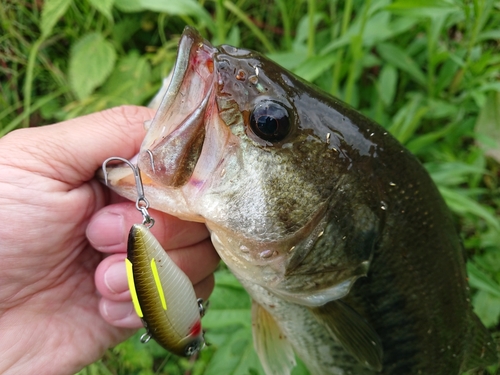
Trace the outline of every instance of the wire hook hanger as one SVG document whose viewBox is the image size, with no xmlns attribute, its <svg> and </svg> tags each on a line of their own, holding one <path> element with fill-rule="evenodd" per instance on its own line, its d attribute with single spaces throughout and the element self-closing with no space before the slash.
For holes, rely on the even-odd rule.
<svg viewBox="0 0 500 375">
<path fill-rule="evenodd" d="M 143 219 L 142 225 L 147 225 L 150 229 L 154 224 L 154 220 L 149 214 L 148 209 L 150 206 L 148 201 L 145 196 L 144 189 L 140 172 L 139 168 L 126 159 L 119 157 L 110 157 L 103 162 L 102 167 L 103 172 L 104 176 L 105 185 L 108 186 L 108 173 L 106 167 L 109 161 L 117 160 L 126 164 L 132 169 L 135 181 L 137 193 L 138 196 L 136 202 L 136 209 L 142 213 Z"/>
</svg>

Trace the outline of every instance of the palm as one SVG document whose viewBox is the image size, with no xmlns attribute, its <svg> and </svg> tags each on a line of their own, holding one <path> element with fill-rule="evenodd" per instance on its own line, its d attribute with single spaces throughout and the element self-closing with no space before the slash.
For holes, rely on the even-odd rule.
<svg viewBox="0 0 500 375">
<path fill-rule="evenodd" d="M 29 180 L 29 184 L 19 183 L 20 188 L 2 191 L 9 204 L 0 206 L 0 217 L 5 224 L 0 229 L 3 250 L 0 277 L 0 285 L 10 285 L 0 290 L 0 300 L 4 301 L 1 319 L 10 330 L 2 333 L 0 351 L 6 350 L 13 345 L 29 348 L 36 342 L 36 354 L 41 369 L 48 365 L 62 372 L 70 372 L 99 358 L 105 349 L 123 339 L 130 331 L 110 326 L 103 321 L 98 309 L 98 297 L 94 283 L 95 269 L 102 256 L 91 247 L 85 237 L 86 226 L 91 216 L 104 202 L 103 190 L 95 181 L 75 187 L 65 181 L 58 181 L 39 175 L 35 177 L 32 171 L 13 167 L 9 174 L 10 180 L 25 181 Z M 26 235 L 20 241 L 18 233 L 20 226 Z M 49 355 L 55 350 L 62 355 L 55 358 Z M 20 330 L 27 331 L 30 335 L 20 335 Z M 19 337 L 25 338 L 26 342 L 19 341 Z M 25 197 L 22 202 L 16 197 Z"/>
</svg>

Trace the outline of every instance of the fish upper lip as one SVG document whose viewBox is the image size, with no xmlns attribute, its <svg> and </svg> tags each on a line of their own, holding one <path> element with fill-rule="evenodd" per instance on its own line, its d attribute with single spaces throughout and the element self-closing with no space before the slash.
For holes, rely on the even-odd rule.
<svg viewBox="0 0 500 375">
<path fill-rule="evenodd" d="M 207 101 L 203 99 L 209 94 L 211 88 L 214 74 L 214 54 L 218 51 L 194 29 L 188 26 L 185 29 L 179 41 L 178 53 L 169 86 L 162 100 L 159 108 L 152 122 L 151 129 L 157 124 L 163 130 L 153 131 L 149 131 L 145 138 L 141 147 L 142 151 L 149 149 L 159 142 L 179 126 L 184 119 L 178 117 L 172 118 L 172 112 L 178 112 L 179 100 L 185 95 L 182 90 L 187 86 L 191 85 L 191 81 L 198 75 L 200 76 L 199 81 L 204 86 L 199 90 L 203 93 L 198 102 L 194 102 L 191 98 L 187 98 L 187 104 L 183 104 L 183 112 L 195 112 L 198 107 Z"/>
<path fill-rule="evenodd" d="M 203 140 L 205 133 L 205 124 L 204 120 L 206 109 L 210 106 L 214 79 L 214 54 L 218 51 L 193 28 L 186 27 L 180 39 L 177 58 L 170 83 L 157 112 L 142 144 L 139 159 L 139 167 L 154 180 L 166 186 L 177 187 L 186 183 L 192 174 L 203 145 Z"/>
</svg>

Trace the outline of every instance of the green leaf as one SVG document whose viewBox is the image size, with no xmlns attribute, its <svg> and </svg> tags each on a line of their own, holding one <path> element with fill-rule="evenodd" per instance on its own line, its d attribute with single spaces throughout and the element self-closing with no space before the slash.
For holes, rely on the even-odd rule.
<svg viewBox="0 0 500 375">
<path fill-rule="evenodd" d="M 487 95 L 485 103 L 481 109 L 475 125 L 475 132 L 485 138 L 486 142 L 480 142 L 481 147 L 487 152 L 485 153 L 500 162 L 500 92 L 494 91 Z"/>
<path fill-rule="evenodd" d="M 468 214 L 482 218 L 486 222 L 496 231 L 500 231 L 500 221 L 484 206 L 478 203 L 469 197 L 464 193 L 456 189 L 450 189 L 439 185 L 439 189 L 443 197 L 450 208 L 458 214 Z"/>
<path fill-rule="evenodd" d="M 193 0 L 167 0 L 169 1 L 161 0 L 140 0 L 141 6 L 145 9 L 157 12 L 161 12 L 174 15 L 195 15 L 199 12 L 204 10 L 202 6 L 197 2 Z"/>
<path fill-rule="evenodd" d="M 460 12 L 461 8 L 453 1 L 443 0 L 414 0 L 410 1 L 406 0 L 399 0 L 386 7 L 386 9 L 395 13 L 414 16 L 412 17 L 441 17 L 453 13 Z"/>
<path fill-rule="evenodd" d="M 427 79 L 417 63 L 402 49 L 400 47 L 390 43 L 382 43 L 377 46 L 377 50 L 383 59 L 389 63 L 407 73 L 416 81 L 421 85 L 425 85 Z"/>
<path fill-rule="evenodd" d="M 480 319 L 486 327 L 490 328 L 496 325 L 500 316 L 500 297 L 495 296 L 490 293 L 480 290 L 474 295 L 473 300 L 474 311 L 478 315 Z"/>
<path fill-rule="evenodd" d="M 456 116 L 460 109 L 457 105 L 450 104 L 450 102 L 434 98 L 428 98 L 426 102 L 428 108 L 428 112 L 424 115 L 426 119 L 434 119 L 453 118 Z"/>
<path fill-rule="evenodd" d="M 428 148 L 434 148 L 437 140 L 444 137 L 445 135 L 453 130 L 453 126 L 446 126 L 435 131 L 424 134 L 417 136 L 409 141 L 405 146 L 411 153 L 416 154 L 423 152 Z"/>
<path fill-rule="evenodd" d="M 123 45 L 127 43 L 133 36 L 137 31 L 141 29 L 141 24 L 137 20 L 132 17 L 125 17 L 115 24 L 112 31 L 112 38 L 116 46 L 117 45 Z"/>
<path fill-rule="evenodd" d="M 486 171 L 476 166 L 467 164 L 462 162 L 431 163 L 426 163 L 425 166 L 434 181 L 440 186 L 457 186 L 467 182 L 470 175 L 487 173 Z"/>
<path fill-rule="evenodd" d="M 210 298 L 210 305 L 207 313 L 203 319 L 203 327 L 211 329 L 218 329 L 222 327 L 237 325 L 251 327 L 251 301 L 246 291 L 232 274 L 225 270 L 219 271 L 215 274 L 216 282 L 216 286 Z"/>
<path fill-rule="evenodd" d="M 293 70 L 300 66 L 307 58 L 307 51 L 304 46 L 300 50 L 296 51 L 292 51 L 271 53 L 265 55 L 280 65 L 289 70 Z"/>
<path fill-rule="evenodd" d="M 42 37 L 46 37 L 50 35 L 56 22 L 63 16 L 68 8 L 72 1 L 73 0 L 46 0 L 44 3 L 41 15 L 40 28 L 42 32 Z"/>
<path fill-rule="evenodd" d="M 419 94 L 412 94 L 410 99 L 396 114 L 393 119 L 393 123 L 390 125 L 389 130 L 400 142 L 404 144 L 415 134 L 421 123 L 422 118 L 427 112 L 427 107 L 422 104 L 422 95 L 418 93 Z"/>
<path fill-rule="evenodd" d="M 104 39 L 101 33 L 91 33 L 86 35 L 78 41 L 76 43 L 71 50 L 69 65 L 69 78 L 71 89 L 80 100 L 84 99 L 90 95 L 96 87 L 102 84 L 111 73 L 115 63 L 116 57 L 116 52 L 112 44 Z"/>
<path fill-rule="evenodd" d="M 396 91 L 397 86 L 397 82 L 398 76 L 397 71 L 391 64 L 387 64 L 382 67 L 380 74 L 378 85 L 378 90 L 382 101 L 386 106 L 390 106 L 393 102 Z"/>
<path fill-rule="evenodd" d="M 110 76 L 101 88 L 99 92 L 105 95 L 112 97 L 117 104 L 133 104 L 140 105 L 145 104 L 146 99 L 153 95 L 153 88 L 151 84 L 151 69 L 147 58 L 139 55 L 138 51 L 132 51 L 126 56 L 121 58 Z"/>
<path fill-rule="evenodd" d="M 498 281 L 500 280 L 500 250 L 500 233 L 496 233 L 493 231 L 488 232 L 490 233 L 485 234 L 485 241 L 489 241 L 491 246 L 497 248 L 493 251 L 488 251 L 480 255 L 474 256 L 473 261 L 477 266 L 484 270 L 488 273 L 494 275 L 494 279 Z"/>
<path fill-rule="evenodd" d="M 204 375 L 218 375 L 222 374 L 233 375 L 264 374 L 257 355 L 254 350 L 251 334 L 251 327 L 247 327 L 232 332 L 226 335 L 223 344 L 218 347 L 206 369 Z"/>
<path fill-rule="evenodd" d="M 496 41 L 500 40 L 500 29 L 494 29 L 496 30 L 491 30 L 485 31 L 479 34 L 478 39 L 480 41 L 486 40 L 490 39 Z"/>
<path fill-rule="evenodd" d="M 169 1 L 161 0 L 139 0 L 142 9 L 147 10 L 181 16 L 189 15 L 198 17 L 201 20 L 213 31 L 215 27 L 214 21 L 208 12 L 201 4 L 194 0 L 167 0 Z"/>
<path fill-rule="evenodd" d="M 111 10 L 113 6 L 114 0 L 88 0 L 93 7 L 95 8 L 107 18 L 107 19 L 112 20 L 112 15 Z"/>
<path fill-rule="evenodd" d="M 139 12 L 145 10 L 141 3 L 141 0 L 114 0 L 114 4 L 116 8 L 123 12 Z"/>
<path fill-rule="evenodd" d="M 120 10 L 124 12 L 138 12 L 146 10 L 180 16 L 194 16 L 201 20 L 213 33 L 215 30 L 215 24 L 211 16 L 205 8 L 198 2 L 194 0 L 167 0 L 169 1 L 161 0 L 114 0 L 114 5 Z"/>
<path fill-rule="evenodd" d="M 328 69 L 332 67 L 336 59 L 336 55 L 331 54 L 324 56 L 313 56 L 309 58 L 302 64 L 295 69 L 294 68 L 294 73 L 308 81 L 313 81 L 317 78 L 324 72 Z"/>
<path fill-rule="evenodd" d="M 467 266 L 467 270 L 469 278 L 469 282 L 471 286 L 479 290 L 487 292 L 491 294 L 497 298 L 500 298 L 500 285 L 494 281 L 491 277 L 478 268 L 474 263 L 468 261 Z"/>
</svg>

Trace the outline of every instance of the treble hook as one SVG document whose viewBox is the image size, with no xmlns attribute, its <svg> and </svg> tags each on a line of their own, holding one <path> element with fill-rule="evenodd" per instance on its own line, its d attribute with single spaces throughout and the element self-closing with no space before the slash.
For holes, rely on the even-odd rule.
<svg viewBox="0 0 500 375">
<path fill-rule="evenodd" d="M 144 189 L 140 172 L 139 168 L 126 159 L 119 157 L 110 157 L 103 162 L 102 167 L 103 173 L 104 175 L 105 185 L 108 186 L 108 174 L 106 168 L 108 162 L 112 160 L 118 160 L 125 163 L 132 169 L 135 181 L 138 196 L 136 202 L 136 209 L 142 213 L 143 217 L 143 224 L 149 224 L 150 229 L 154 224 L 154 219 L 150 216 L 148 211 L 149 203 L 145 196 Z"/>
</svg>

